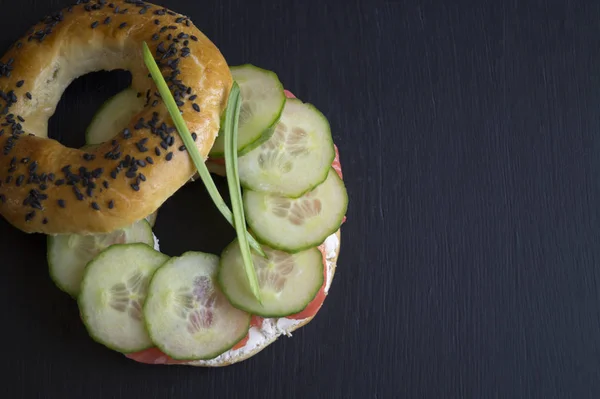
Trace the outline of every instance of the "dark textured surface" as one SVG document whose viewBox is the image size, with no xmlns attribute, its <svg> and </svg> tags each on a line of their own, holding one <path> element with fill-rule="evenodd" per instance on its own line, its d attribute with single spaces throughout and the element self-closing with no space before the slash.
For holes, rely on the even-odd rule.
<svg viewBox="0 0 600 399">
<path fill-rule="evenodd" d="M 244 364 L 217 370 L 137 365 L 87 339 L 73 302 L 54 288 L 47 274 L 43 236 L 27 236 L 0 222 L 1 243 L 0 296 L 3 306 L 3 391 L 13 398 L 165 398 L 230 397 L 267 398 L 600 398 L 600 222 L 597 205 L 600 201 L 600 72 L 600 2 L 502 1 L 410 3 L 404 1 L 340 2 L 269 1 L 249 3 L 241 0 L 199 1 L 162 2 L 187 15 L 219 46 L 231 65 L 248 62 L 276 71 L 288 89 L 320 108 L 329 119 L 340 150 L 351 201 L 343 238 L 340 265 L 328 300 L 316 319 L 289 339 L 284 338 Z M 200 185 L 188 186 L 168 202 L 156 228 L 167 253 L 174 255 L 188 249 L 218 251 L 233 234 L 215 214 L 207 221 L 198 211 L 190 219 L 183 215 L 187 208 L 212 209 Z M 51 126 L 63 140 L 76 144 L 96 107 L 123 84 L 99 74 L 79 80 L 70 88 Z M 37 19 L 67 2 L 34 0 L 1 1 L 3 22 L 0 46 L 4 49 Z M 214 224 L 220 235 L 207 232 Z"/>
</svg>

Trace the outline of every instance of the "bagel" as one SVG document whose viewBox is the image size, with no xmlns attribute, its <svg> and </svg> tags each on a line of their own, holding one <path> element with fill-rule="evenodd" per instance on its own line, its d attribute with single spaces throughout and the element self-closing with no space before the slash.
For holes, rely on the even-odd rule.
<svg viewBox="0 0 600 399">
<path fill-rule="evenodd" d="M 109 307 L 144 325 L 136 332 L 151 333 L 153 312 L 144 303 L 146 294 L 138 295 L 148 281 L 160 278 L 136 269 L 137 261 L 147 268 L 151 258 L 153 271 L 167 269 L 168 257 L 160 252 L 157 238 L 144 220 L 198 172 L 173 123 L 144 62 L 141 43 L 147 43 L 168 83 L 198 150 L 213 172 L 223 175 L 222 159 L 207 159 L 220 129 L 221 116 L 226 107 L 233 82 L 231 70 L 216 46 L 194 26 L 188 18 L 167 9 L 138 0 L 108 1 L 79 0 L 77 4 L 42 20 L 14 45 L 0 61 L 0 214 L 14 226 L 27 233 L 45 233 L 57 251 L 49 262 L 67 269 L 74 265 L 69 286 L 63 290 L 77 298 L 83 322 L 94 340 L 112 347 L 91 330 L 89 314 L 97 315 Z M 160 342 L 154 339 L 141 346 L 126 345 L 115 348 L 132 360 L 143 363 L 220 367 L 240 362 L 255 355 L 283 335 L 287 336 L 313 319 L 325 300 L 335 274 L 341 239 L 340 230 L 341 221 L 323 223 L 327 230 L 312 234 L 319 235 L 310 248 L 289 248 L 289 255 L 312 251 L 307 266 L 299 265 L 297 274 L 310 281 L 302 296 L 296 294 L 304 288 L 291 280 L 287 281 L 288 291 L 303 301 L 272 314 L 262 309 L 246 310 L 246 301 L 236 302 L 225 294 L 225 287 L 236 286 L 235 280 L 211 276 L 227 299 L 224 303 L 238 313 L 239 320 L 252 320 L 251 324 L 226 325 L 221 334 L 242 332 L 209 356 L 183 357 L 202 360 L 175 360 L 159 350 Z M 80 149 L 68 148 L 47 136 L 48 121 L 67 86 L 76 78 L 92 71 L 126 69 L 132 73 L 132 88 L 147 102 L 122 131 L 110 132 L 114 139 Z M 336 155 L 324 162 L 328 178 L 310 187 L 313 202 L 294 209 L 294 223 L 300 225 L 307 205 L 311 217 L 323 213 L 317 187 L 329 187 L 325 194 L 346 202 L 348 197 L 338 196 L 327 182 L 343 181 L 337 146 L 328 141 Z M 212 321 L 215 302 L 200 302 L 203 290 L 211 290 L 198 282 L 198 275 L 185 276 L 182 284 L 192 284 L 194 297 L 178 304 L 201 307 Z M 98 270 L 105 272 L 106 253 L 134 247 L 144 253 L 144 261 L 138 261 L 138 256 L 109 258 L 112 274 L 107 280 L 95 274 Z M 285 263 L 285 272 L 276 271 L 266 280 L 286 279 L 296 264 Z M 323 207 L 332 215 L 343 217 L 347 207 Z M 122 332 L 127 324 L 111 319 L 105 324 Z M 286 89 L 285 96 L 297 111 L 301 103 Z M 175 314 L 191 324 L 202 322 L 184 315 L 179 307 Z M 226 260 L 224 250 L 219 267 L 220 273 L 233 263 Z M 169 339 L 185 331 L 178 322 Z M 327 121 L 315 128 L 331 135 Z M 290 131 L 302 138 L 308 133 L 298 127 Z M 277 267 L 277 255 L 267 260 L 270 268 Z M 192 274 L 203 267 L 199 261 L 192 264 Z M 127 276 L 117 275 L 123 268 L 135 273 Z M 137 317 L 126 311 L 128 305 L 137 309 Z M 227 309 L 216 318 L 227 319 Z M 53 277 L 58 286 L 63 275 Z M 275 127 L 258 131 L 274 133 Z M 117 283 L 111 286 L 101 285 L 110 280 Z M 290 201 L 305 201 L 298 197 L 289 197 Z M 84 235 L 82 249 L 76 246 Z M 177 287 L 181 296 L 187 287 Z M 79 256 L 87 260 L 78 265 Z M 120 267 L 122 260 L 130 269 Z M 97 245 L 105 248 L 94 253 Z M 283 253 L 287 249 L 272 246 Z M 277 222 L 276 234 L 282 233 Z M 218 335 L 211 331 L 211 341 Z"/>
<path fill-rule="evenodd" d="M 217 47 L 184 16 L 146 2 L 116 0 L 92 2 L 86 0 L 43 19 L 9 49 L 0 62 L 0 213 L 10 224 L 27 233 L 62 234 L 89 234 L 110 232 L 128 225 L 151 214 L 193 176 L 196 170 L 148 73 L 142 57 L 142 42 L 146 41 L 160 63 L 161 70 L 172 88 L 189 130 L 195 133 L 197 147 L 205 160 L 219 131 L 221 114 L 225 107 L 232 80 L 228 65 Z M 146 107 L 132 119 L 124 131 L 114 133 L 114 139 L 87 150 L 69 148 L 48 137 L 48 121 L 67 86 L 78 77 L 94 71 L 124 69 L 132 73 L 132 88 L 147 99 Z"/>
</svg>

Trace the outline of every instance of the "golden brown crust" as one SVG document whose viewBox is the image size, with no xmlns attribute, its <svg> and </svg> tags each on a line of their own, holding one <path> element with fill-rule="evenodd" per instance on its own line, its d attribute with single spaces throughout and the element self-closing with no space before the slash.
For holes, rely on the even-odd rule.
<svg viewBox="0 0 600 399">
<path fill-rule="evenodd" d="M 197 147 L 205 159 L 218 133 L 221 113 L 225 107 L 232 80 L 227 63 L 217 48 L 185 17 L 148 3 L 144 6 L 113 0 L 114 7 L 91 8 L 92 3 L 75 6 L 40 22 L 0 59 L 0 91 L 0 112 L 9 104 L 9 110 L 0 115 L 0 123 L 5 123 L 0 141 L 0 213 L 14 226 L 26 232 L 39 232 L 49 234 L 109 232 L 143 218 L 153 212 L 195 174 L 195 168 L 187 152 L 178 149 L 183 145 L 159 96 L 142 60 L 142 42 L 146 41 L 157 59 L 166 53 L 161 68 L 166 79 L 176 71 L 176 86 L 170 90 L 182 92 L 180 108 L 190 131 L 197 134 Z M 100 69 L 127 69 L 133 74 L 132 87 L 143 95 L 150 94 L 147 107 L 130 122 L 131 138 L 126 139 L 121 132 L 115 132 L 115 142 L 108 142 L 85 151 L 66 147 L 53 140 L 47 139 L 47 120 L 53 113 L 63 91 L 75 77 Z M 134 129 L 141 117 L 145 123 L 141 129 Z M 116 178 L 110 174 L 119 169 Z M 14 93 L 18 102 L 10 100 Z M 62 168 L 69 165 L 69 173 Z M 160 128 L 164 121 L 167 129 Z"/>
</svg>

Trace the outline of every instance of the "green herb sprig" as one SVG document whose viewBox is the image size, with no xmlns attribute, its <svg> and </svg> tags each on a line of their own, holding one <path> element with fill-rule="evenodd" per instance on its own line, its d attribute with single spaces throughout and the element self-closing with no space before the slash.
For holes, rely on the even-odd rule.
<svg viewBox="0 0 600 399">
<path fill-rule="evenodd" d="M 230 224 L 235 227 L 235 225 L 232 212 L 224 201 L 212 179 L 203 159 L 193 140 L 191 135 L 177 105 L 159 68 L 146 42 L 143 42 L 143 55 L 144 61 L 153 79 L 175 125 L 188 151 L 211 198 L 221 213 Z M 260 245 L 252 235 L 246 231 L 246 237 L 250 246 L 259 254 L 264 257 L 267 257 Z"/>
<path fill-rule="evenodd" d="M 246 273 L 249 279 L 250 287 L 254 296 L 262 304 L 260 296 L 259 285 L 250 250 L 246 234 L 246 222 L 244 213 L 238 168 L 237 152 L 238 132 L 239 116 L 241 105 L 240 88 L 235 80 L 230 92 L 224 125 L 224 141 L 226 172 L 227 180 L 233 208 L 234 223 L 237 234 L 244 265 Z"/>
</svg>

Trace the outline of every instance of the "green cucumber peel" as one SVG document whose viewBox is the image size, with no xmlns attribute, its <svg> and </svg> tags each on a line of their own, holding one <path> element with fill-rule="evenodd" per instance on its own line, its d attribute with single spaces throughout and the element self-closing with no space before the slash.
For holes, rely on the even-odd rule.
<svg viewBox="0 0 600 399">
<path fill-rule="evenodd" d="M 232 226 L 234 226 L 233 214 L 221 196 L 208 170 L 202 157 L 193 140 L 185 122 L 162 74 L 146 42 L 143 42 L 143 55 L 144 61 L 152 77 L 172 119 L 188 151 L 187 151 L 195 165 L 202 180 L 211 198 L 221 213 Z M 260 245 L 250 233 L 246 232 L 249 244 L 257 253 L 264 257 L 267 257 Z"/>
<path fill-rule="evenodd" d="M 234 223 L 240 246 L 243 261 L 246 274 L 249 280 L 250 287 L 253 294 L 262 306 L 262 301 L 260 295 L 259 285 L 246 235 L 246 223 L 244 213 L 238 169 L 237 154 L 237 150 L 239 115 L 241 106 L 240 97 L 240 88 L 234 80 L 229 96 L 224 125 L 224 149 L 227 181 L 231 198 L 234 218 Z"/>
</svg>

